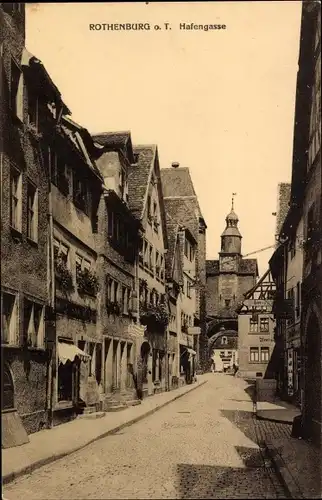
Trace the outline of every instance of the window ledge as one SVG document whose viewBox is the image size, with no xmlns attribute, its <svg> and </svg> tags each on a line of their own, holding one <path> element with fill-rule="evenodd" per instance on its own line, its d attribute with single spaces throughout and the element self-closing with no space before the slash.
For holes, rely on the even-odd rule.
<svg viewBox="0 0 322 500">
<path fill-rule="evenodd" d="M 31 239 L 33 238 L 27 237 L 27 240 L 29 244 L 35 247 L 38 247 L 38 241 Z"/>
<path fill-rule="evenodd" d="M 5 343 L 1 343 L 1 348 L 4 348 L 9 349 L 7 348 L 16 349 L 20 349 L 23 347 L 17 344 Z"/>
<path fill-rule="evenodd" d="M 12 238 L 16 241 L 21 241 L 22 239 L 22 232 L 21 230 L 14 227 L 10 225 L 10 229 L 12 236 Z"/>
<path fill-rule="evenodd" d="M 74 405 L 72 401 L 67 401 L 67 400 L 65 401 L 60 401 L 57 403 L 56 404 L 54 410 L 57 411 L 66 409 L 73 408 Z"/>
</svg>

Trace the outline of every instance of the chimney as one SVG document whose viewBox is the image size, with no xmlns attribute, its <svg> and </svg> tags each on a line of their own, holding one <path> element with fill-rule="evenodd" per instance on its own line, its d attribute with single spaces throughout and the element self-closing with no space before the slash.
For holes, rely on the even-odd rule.
<svg viewBox="0 0 322 500">
<path fill-rule="evenodd" d="M 172 168 L 177 168 L 181 165 L 180 164 L 179 162 L 172 162 Z"/>
</svg>

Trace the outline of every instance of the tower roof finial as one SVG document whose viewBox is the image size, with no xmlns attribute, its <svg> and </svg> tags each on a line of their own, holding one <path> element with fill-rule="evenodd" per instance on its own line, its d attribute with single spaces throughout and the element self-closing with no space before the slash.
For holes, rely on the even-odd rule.
<svg viewBox="0 0 322 500">
<path fill-rule="evenodd" d="M 232 206 L 231 210 L 234 211 L 234 197 L 238 194 L 236 193 L 232 193 Z"/>
</svg>

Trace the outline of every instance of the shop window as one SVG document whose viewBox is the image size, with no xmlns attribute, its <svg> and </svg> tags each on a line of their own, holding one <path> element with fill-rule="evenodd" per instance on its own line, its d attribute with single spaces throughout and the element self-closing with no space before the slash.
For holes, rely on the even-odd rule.
<svg viewBox="0 0 322 500">
<path fill-rule="evenodd" d="M 21 172 L 12 166 L 10 174 L 11 179 L 10 180 L 10 192 L 11 202 L 10 221 L 11 227 L 20 232 L 21 232 L 22 228 L 22 176 Z"/>
<path fill-rule="evenodd" d="M 18 327 L 19 323 L 18 310 L 18 304 L 17 295 L 3 292 L 1 294 L 1 344 L 18 345 L 19 343 L 19 331 Z"/>
<path fill-rule="evenodd" d="M 259 360 L 259 348 L 257 347 L 251 347 L 250 350 L 250 362 L 258 362 Z"/>
</svg>

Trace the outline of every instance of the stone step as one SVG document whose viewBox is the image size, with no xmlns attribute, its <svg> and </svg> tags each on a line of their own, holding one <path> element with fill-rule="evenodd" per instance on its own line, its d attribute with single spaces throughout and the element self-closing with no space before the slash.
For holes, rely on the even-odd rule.
<svg viewBox="0 0 322 500">
<path fill-rule="evenodd" d="M 127 400 L 126 403 L 127 406 L 135 406 L 141 404 L 141 400 L 136 399 L 134 400 Z"/>
<path fill-rule="evenodd" d="M 107 406 L 105 411 L 108 412 L 116 412 L 124 410 L 129 406 L 126 405 L 110 405 L 112 406 Z"/>
<path fill-rule="evenodd" d="M 96 412 L 96 406 L 86 406 L 88 407 L 84 407 L 83 411 L 83 415 L 86 415 L 91 414 Z"/>
<path fill-rule="evenodd" d="M 87 419 L 96 419 L 101 418 L 105 416 L 106 412 L 102 411 L 100 412 L 85 413 L 78 416 L 78 418 Z"/>
</svg>

